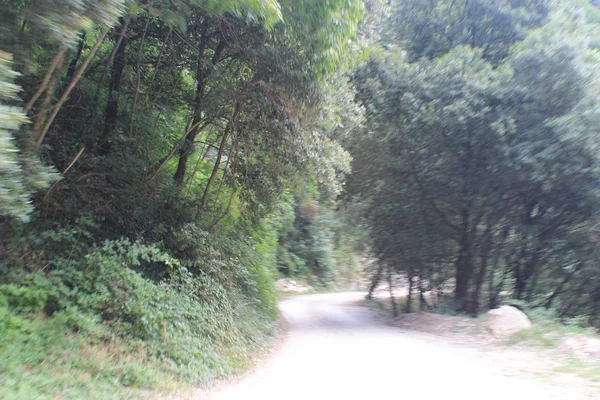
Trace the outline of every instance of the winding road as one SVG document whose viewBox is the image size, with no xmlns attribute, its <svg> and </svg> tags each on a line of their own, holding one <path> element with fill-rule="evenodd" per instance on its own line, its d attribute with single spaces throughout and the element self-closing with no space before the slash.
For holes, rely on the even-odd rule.
<svg viewBox="0 0 600 400">
<path fill-rule="evenodd" d="M 286 299 L 279 304 L 288 325 L 287 335 L 279 351 L 256 372 L 238 383 L 224 387 L 212 396 L 213 400 L 370 399 L 402 399 L 519 400 L 573 400 L 597 398 L 583 393 L 577 388 L 539 380 L 524 375 L 508 376 L 501 373 L 484 357 L 466 349 L 436 342 L 415 332 L 404 331 L 384 324 L 373 316 L 372 312 L 356 305 L 362 294 L 358 293 L 307 295 Z"/>
</svg>

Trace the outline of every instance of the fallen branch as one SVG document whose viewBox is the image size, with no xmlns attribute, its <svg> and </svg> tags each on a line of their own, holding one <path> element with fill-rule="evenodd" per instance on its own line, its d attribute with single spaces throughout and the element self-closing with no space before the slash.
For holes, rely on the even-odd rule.
<svg viewBox="0 0 600 400">
<path fill-rule="evenodd" d="M 83 146 L 68 166 L 64 169 L 62 173 L 63 177 L 68 172 L 81 156 L 83 153 L 85 149 Z M 60 181 L 57 181 L 53 183 L 53 184 L 49 189 L 45 196 L 44 195 L 44 200 L 45 200 L 57 185 Z"/>
</svg>

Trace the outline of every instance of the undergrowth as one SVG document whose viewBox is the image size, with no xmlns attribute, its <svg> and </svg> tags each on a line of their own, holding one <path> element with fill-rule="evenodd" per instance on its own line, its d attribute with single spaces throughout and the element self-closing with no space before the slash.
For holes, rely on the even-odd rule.
<svg viewBox="0 0 600 400">
<path fill-rule="evenodd" d="M 22 237 L 5 248 L 0 266 L 3 277 L 0 286 L 0 399 L 103 399 L 146 398 L 157 390 L 168 391 L 185 387 L 203 385 L 246 369 L 259 349 L 266 346 L 275 329 L 275 293 L 260 281 L 268 277 L 258 255 L 250 250 L 233 255 L 220 248 L 205 232 L 187 232 L 196 240 L 200 234 L 204 237 L 203 250 L 192 259 L 183 252 L 174 258 L 158 245 L 147 245 L 126 240 L 108 241 L 100 245 L 87 243 L 88 229 L 79 225 L 68 230 L 56 229 Z"/>
</svg>

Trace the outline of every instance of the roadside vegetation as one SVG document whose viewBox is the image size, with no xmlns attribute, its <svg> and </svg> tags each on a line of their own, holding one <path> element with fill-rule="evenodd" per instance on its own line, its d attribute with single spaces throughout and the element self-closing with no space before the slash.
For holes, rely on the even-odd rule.
<svg viewBox="0 0 600 400">
<path fill-rule="evenodd" d="M 349 228 L 337 213 L 336 200 L 350 166 L 350 156 L 335 139 L 345 121 L 354 119 L 354 109 L 344 109 L 338 99 L 351 99 L 350 88 L 344 75 L 363 51 L 355 42 L 365 10 L 361 1 L 302 1 L 124 0 L 28 1 L 0 1 L 0 344 L 0 398 L 5 399 L 140 398 L 210 383 L 248 368 L 278 331 L 274 278 L 288 275 L 322 287 L 342 286 L 356 275 L 352 265 L 355 242 L 343 233 Z"/>
</svg>

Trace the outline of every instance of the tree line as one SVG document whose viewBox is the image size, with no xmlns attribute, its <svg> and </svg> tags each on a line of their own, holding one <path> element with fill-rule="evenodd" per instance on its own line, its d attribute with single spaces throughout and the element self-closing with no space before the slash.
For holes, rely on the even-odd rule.
<svg viewBox="0 0 600 400">
<path fill-rule="evenodd" d="M 410 312 L 417 295 L 422 309 L 444 307 L 474 315 L 507 302 L 523 307 L 542 307 L 555 310 L 561 318 L 584 317 L 590 324 L 600 324 L 600 286 L 597 255 L 599 190 L 598 147 L 598 10 L 594 5 L 542 0 L 470 1 L 419 1 L 405 0 L 396 2 L 388 9 L 386 26 L 379 30 L 380 49 L 352 75 L 357 100 L 365 112 L 365 123 L 345 141 L 354 158 L 348 201 L 365 209 L 364 222 L 370 229 L 374 254 L 380 263 L 372 272 L 372 287 L 398 276 L 406 277 L 410 295 L 405 309 Z"/>
</svg>

